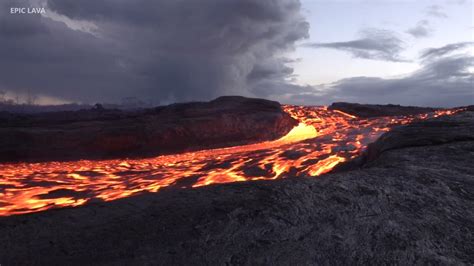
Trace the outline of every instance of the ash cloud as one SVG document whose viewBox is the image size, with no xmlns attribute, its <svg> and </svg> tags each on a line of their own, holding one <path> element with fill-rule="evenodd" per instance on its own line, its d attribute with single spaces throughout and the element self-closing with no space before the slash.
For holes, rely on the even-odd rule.
<svg viewBox="0 0 474 266">
<path fill-rule="evenodd" d="M 181 101 L 206 100 L 222 95 L 237 94 L 246 96 L 269 97 L 298 86 L 291 83 L 292 71 L 282 54 L 293 49 L 295 42 L 308 37 L 309 25 L 300 13 L 301 5 L 299 0 L 223 0 L 177 1 L 159 0 L 155 1 L 101 0 L 43 0 L 51 16 L 30 16 L 14 17 L 6 12 L 9 6 L 32 3 L 22 0 L 7 0 L 2 3 L 0 18 L 0 57 L 0 70 L 2 74 L 0 89 L 18 91 L 28 90 L 33 93 L 75 101 L 90 102 L 103 101 L 116 102 L 125 97 L 134 96 L 142 99 L 153 100 L 154 104 Z"/>
<path fill-rule="evenodd" d="M 341 42 L 319 43 L 310 43 L 305 45 L 305 46 L 318 49 L 325 48 L 334 49 L 349 52 L 353 57 L 366 59 L 387 61 L 400 62 L 406 61 L 399 55 L 404 49 L 404 43 L 394 32 L 387 30 L 370 28 L 360 31 L 360 37 L 354 40 Z"/>
</svg>

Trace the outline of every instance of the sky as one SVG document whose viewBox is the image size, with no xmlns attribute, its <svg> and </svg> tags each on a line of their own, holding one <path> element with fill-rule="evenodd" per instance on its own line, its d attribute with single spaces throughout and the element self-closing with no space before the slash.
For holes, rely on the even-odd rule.
<svg viewBox="0 0 474 266">
<path fill-rule="evenodd" d="M 474 0 L 417 1 L 361 0 L 346 1 L 298 0 L 12 0 L 1 0 L 0 5 L 0 89 L 2 97 L 24 101 L 33 95 L 38 104 L 83 103 L 119 103 L 127 99 L 134 98 L 153 105 L 167 104 L 177 102 L 209 100 L 224 95 L 238 95 L 271 99 L 290 104 L 325 105 L 338 101 L 366 103 L 449 107 L 474 104 Z M 44 8 L 43 14 L 12 14 L 11 7 Z"/>
<path fill-rule="evenodd" d="M 462 93 L 455 91 L 457 83 L 438 88 L 417 82 L 409 82 L 415 73 L 423 70 L 426 64 L 420 57 L 426 49 L 438 48 L 452 44 L 470 43 L 474 41 L 474 10 L 473 1 L 337 1 L 303 0 L 302 5 L 303 13 L 311 26 L 309 30 L 310 39 L 302 41 L 306 44 L 311 43 L 321 45 L 310 47 L 300 44 L 295 52 L 295 57 L 300 59 L 293 66 L 299 84 L 310 84 L 323 90 L 329 87 L 346 89 L 332 95 L 334 100 L 374 103 L 388 103 L 441 106 L 449 106 L 473 104 L 474 88 L 472 82 L 474 48 L 471 44 L 463 46 L 447 55 L 463 55 L 469 59 L 463 70 L 471 73 L 466 88 Z M 335 47 L 327 44 L 353 41 L 362 39 L 366 31 L 378 31 L 387 38 L 368 34 L 372 39 L 380 44 L 386 43 L 384 47 L 394 44 L 401 45 L 400 49 L 393 49 L 384 54 L 376 53 L 367 57 L 343 46 Z M 414 85 L 409 94 L 396 83 Z M 364 94 L 360 90 L 360 86 L 370 87 Z M 451 77 L 447 77 L 437 82 L 440 86 Z M 385 89 L 387 82 L 396 84 L 390 85 L 390 93 Z M 381 78 L 385 80 L 377 81 L 369 78 Z M 379 95 L 378 91 L 389 95 Z M 344 91 L 353 89 L 354 93 Z"/>
</svg>

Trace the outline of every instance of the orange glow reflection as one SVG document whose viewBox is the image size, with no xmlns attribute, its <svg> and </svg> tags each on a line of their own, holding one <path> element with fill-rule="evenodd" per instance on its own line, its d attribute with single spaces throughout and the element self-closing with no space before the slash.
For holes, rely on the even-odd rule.
<svg viewBox="0 0 474 266">
<path fill-rule="evenodd" d="M 329 172 L 338 164 L 357 156 L 371 142 L 394 126 L 409 123 L 416 119 L 424 119 L 435 116 L 452 114 L 457 111 L 442 111 L 414 116 L 361 119 L 343 112 L 329 110 L 325 107 L 283 106 L 285 111 L 301 123 L 290 132 L 278 140 L 240 146 L 139 159 L 102 160 L 96 161 L 85 160 L 68 162 L 20 163 L 0 164 L 0 215 L 8 215 L 35 212 L 57 207 L 82 205 L 91 200 L 101 200 L 108 201 L 126 197 L 145 191 L 155 192 L 165 187 L 198 187 L 213 184 L 257 180 L 268 180 L 293 176 L 316 176 Z"/>
</svg>

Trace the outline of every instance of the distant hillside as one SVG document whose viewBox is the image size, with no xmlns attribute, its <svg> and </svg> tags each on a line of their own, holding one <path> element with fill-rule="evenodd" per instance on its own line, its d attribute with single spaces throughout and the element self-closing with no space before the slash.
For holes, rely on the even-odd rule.
<svg viewBox="0 0 474 266">
<path fill-rule="evenodd" d="M 23 113 L 37 113 L 48 112 L 71 111 L 77 111 L 83 109 L 89 109 L 93 107 L 91 105 L 79 104 L 74 104 L 52 105 L 40 105 L 18 104 L 4 103 L 0 103 L 0 112 Z"/>
<path fill-rule="evenodd" d="M 19 113 L 28 114 L 41 113 L 52 112 L 73 111 L 77 111 L 87 109 L 91 109 L 96 108 L 97 105 L 81 104 L 74 103 L 70 104 L 54 105 L 42 105 L 20 104 L 4 103 L 0 102 L 0 112 Z M 127 110 L 148 108 L 152 106 L 145 104 L 140 106 L 138 105 L 111 104 L 100 104 L 101 108 L 108 109 L 118 109 Z"/>
</svg>

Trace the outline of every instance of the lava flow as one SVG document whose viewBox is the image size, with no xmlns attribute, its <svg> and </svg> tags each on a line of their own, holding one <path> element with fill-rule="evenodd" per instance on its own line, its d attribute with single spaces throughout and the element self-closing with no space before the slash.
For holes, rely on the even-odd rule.
<svg viewBox="0 0 474 266">
<path fill-rule="evenodd" d="M 146 191 L 155 192 L 164 187 L 196 187 L 220 183 L 254 180 L 265 180 L 297 176 L 317 176 L 328 172 L 340 163 L 356 156 L 371 142 L 394 126 L 409 123 L 414 120 L 449 114 L 454 111 L 440 111 L 414 116 L 392 117 L 383 117 L 368 119 L 363 119 L 335 110 L 329 110 L 324 107 L 284 106 L 285 111 L 301 123 L 285 136 L 278 140 L 240 146 L 139 159 L 61 162 L 23 163 L 0 164 L 0 215 L 10 215 L 40 211 L 56 207 L 81 205 L 92 200 L 110 201 Z"/>
</svg>

